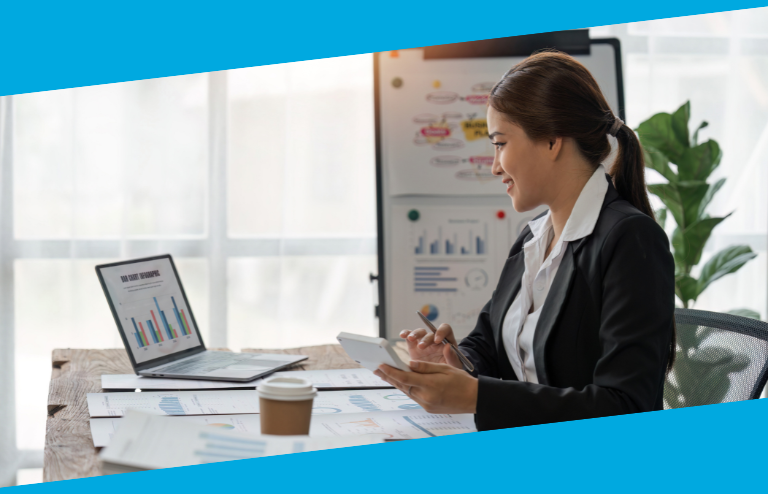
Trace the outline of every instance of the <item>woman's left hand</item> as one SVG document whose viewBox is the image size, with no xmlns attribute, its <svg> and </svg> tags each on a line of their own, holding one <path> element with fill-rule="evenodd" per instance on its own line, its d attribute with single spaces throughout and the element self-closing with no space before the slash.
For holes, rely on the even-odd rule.
<svg viewBox="0 0 768 494">
<path fill-rule="evenodd" d="M 380 365 L 375 374 L 405 393 L 430 413 L 476 413 L 476 409 L 478 389 L 478 380 L 466 372 L 447 364 L 418 361 L 410 361 L 410 367 L 414 372 L 405 372 L 385 364 Z"/>
</svg>

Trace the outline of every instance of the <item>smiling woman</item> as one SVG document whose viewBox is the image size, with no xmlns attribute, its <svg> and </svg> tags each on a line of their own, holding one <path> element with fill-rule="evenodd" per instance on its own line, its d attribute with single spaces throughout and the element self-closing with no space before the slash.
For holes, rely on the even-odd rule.
<svg viewBox="0 0 768 494">
<path fill-rule="evenodd" d="M 475 413 L 478 430 L 494 429 L 663 409 L 664 371 L 671 366 L 674 346 L 674 264 L 665 232 L 654 221 L 645 186 L 643 156 L 634 132 L 612 113 L 594 78 L 585 67 L 567 54 L 544 52 L 531 56 L 507 72 L 490 93 L 488 113 L 489 136 L 496 149 L 492 170 L 503 181 L 518 213 L 546 205 L 550 209 L 529 222 L 512 247 L 493 296 L 480 313 L 475 329 L 458 346 L 476 368 L 473 373 L 464 372 L 458 359 L 441 343 L 446 339 L 456 344 L 451 326 L 443 323 L 436 333 L 422 329 L 400 333 L 408 342 L 413 372 L 404 372 L 384 365 L 379 370 L 380 375 L 419 402 L 427 411 L 439 413 Z M 620 150 L 609 176 L 601 163 L 610 155 L 609 134 L 617 139 Z"/>
</svg>

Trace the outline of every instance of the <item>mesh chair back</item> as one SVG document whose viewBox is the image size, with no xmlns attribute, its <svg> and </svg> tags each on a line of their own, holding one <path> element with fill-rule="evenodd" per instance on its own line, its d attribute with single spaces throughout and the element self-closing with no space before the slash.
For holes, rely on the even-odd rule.
<svg viewBox="0 0 768 494">
<path fill-rule="evenodd" d="M 677 347 L 676 361 L 666 380 L 664 392 L 664 408 L 668 409 L 746 400 L 759 398 L 768 378 L 768 323 L 740 316 L 688 309 L 676 309 Z"/>
</svg>

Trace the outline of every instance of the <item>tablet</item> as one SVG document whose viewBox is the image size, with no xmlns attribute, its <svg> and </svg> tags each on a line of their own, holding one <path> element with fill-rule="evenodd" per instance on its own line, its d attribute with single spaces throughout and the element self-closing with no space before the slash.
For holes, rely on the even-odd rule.
<svg viewBox="0 0 768 494">
<path fill-rule="evenodd" d="M 349 356 L 364 367 L 372 371 L 377 370 L 379 365 L 386 364 L 407 372 L 411 371 L 408 365 L 401 360 L 387 340 L 383 338 L 366 336 L 342 332 L 337 337 L 337 339 Z"/>
</svg>

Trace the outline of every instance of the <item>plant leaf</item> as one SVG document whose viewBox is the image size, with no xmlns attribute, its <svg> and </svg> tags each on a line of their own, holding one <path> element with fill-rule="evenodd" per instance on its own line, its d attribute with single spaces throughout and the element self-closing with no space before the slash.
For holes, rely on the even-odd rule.
<svg viewBox="0 0 768 494">
<path fill-rule="evenodd" d="M 699 126 L 695 131 L 693 135 L 693 137 L 692 146 L 696 146 L 698 143 L 698 135 L 700 130 L 705 128 L 709 125 L 707 121 L 702 121 L 702 122 Z"/>
<path fill-rule="evenodd" d="M 678 228 L 673 235 L 672 241 L 675 251 L 675 258 L 677 263 L 678 258 L 684 263 L 685 269 L 684 273 L 689 273 L 691 267 L 696 265 L 700 260 L 703 249 L 715 226 L 716 226 L 729 216 L 712 218 L 704 218 L 696 222 L 684 230 Z"/>
<path fill-rule="evenodd" d="M 687 148 L 690 147 L 688 124 L 690 116 L 690 101 L 686 101 L 672 116 L 671 123 L 673 132 L 677 140 Z"/>
<path fill-rule="evenodd" d="M 665 226 L 667 215 L 667 211 L 669 211 L 665 208 L 661 208 L 656 211 L 655 212 L 655 217 L 657 222 L 661 227 L 664 230 Z"/>
<path fill-rule="evenodd" d="M 725 313 L 729 314 L 760 320 L 760 314 L 757 312 L 750 309 L 744 308 L 738 309 L 733 309 Z"/>
<path fill-rule="evenodd" d="M 685 252 L 685 245 L 684 245 L 682 229 L 678 226 L 673 232 L 671 242 L 673 249 L 673 255 L 675 263 L 675 276 L 677 277 L 681 275 L 690 273 L 691 267 L 686 265 Z"/>
<path fill-rule="evenodd" d="M 710 185 L 707 192 L 701 202 L 699 208 L 698 217 L 704 217 L 705 210 L 715 195 L 720 189 L 724 184 L 726 180 L 725 178 L 722 178 L 715 183 Z"/>
<path fill-rule="evenodd" d="M 673 184 L 649 184 L 647 188 L 649 192 L 659 197 L 673 217 L 678 226 L 684 227 L 683 207 L 681 198 L 677 187 Z"/>
<path fill-rule="evenodd" d="M 660 198 L 674 218 L 678 226 L 684 229 L 690 226 L 702 218 L 699 217 L 700 205 L 706 194 L 709 189 L 709 185 L 705 182 L 699 181 L 688 181 L 665 184 L 651 184 L 647 186 L 648 190 Z"/>
<path fill-rule="evenodd" d="M 689 348 L 695 348 L 704 340 L 698 334 L 697 329 L 699 325 L 693 324 L 677 324 L 677 344 L 681 347 L 683 355 L 688 355 Z M 678 367 L 676 363 L 674 367 Z"/>
<path fill-rule="evenodd" d="M 716 254 L 703 266 L 698 283 L 698 290 L 699 294 L 702 292 L 713 282 L 728 274 L 733 273 L 740 269 L 744 264 L 757 256 L 748 245 L 738 245 L 725 248 Z"/>
<path fill-rule="evenodd" d="M 676 173 L 670 168 L 668 159 L 661 151 L 648 145 L 642 146 L 644 151 L 644 158 L 645 166 L 658 172 L 671 183 L 676 182 L 678 178 Z"/>
<path fill-rule="evenodd" d="M 692 180 L 705 181 L 720 163 L 722 156 L 722 152 L 717 142 L 711 139 L 692 148 L 687 148 L 683 150 L 678 161 L 673 162 L 678 165 L 678 178 L 685 181 Z"/>
<path fill-rule="evenodd" d="M 684 392 L 686 400 L 685 406 L 693 406 L 720 403 L 726 395 L 731 386 L 730 373 L 739 372 L 747 368 L 750 363 L 750 359 L 747 355 L 736 352 L 730 348 L 715 346 L 706 346 L 698 349 L 688 361 L 690 365 L 689 386 Z"/>
<path fill-rule="evenodd" d="M 640 124 L 637 129 L 638 135 L 643 146 L 650 146 L 662 152 L 671 162 L 676 163 L 681 157 L 686 147 L 676 137 L 672 127 L 672 116 L 668 113 L 658 113 Z"/>
<path fill-rule="evenodd" d="M 696 301 L 699 293 L 697 280 L 688 275 L 681 275 L 675 281 L 675 293 L 686 306 L 690 300 Z"/>
<path fill-rule="evenodd" d="M 699 214 L 700 210 L 700 205 L 705 197 L 710 188 L 706 182 L 702 181 L 687 181 L 675 183 L 681 202 L 683 217 L 683 222 L 682 227 L 687 228 L 702 218 Z"/>
</svg>

